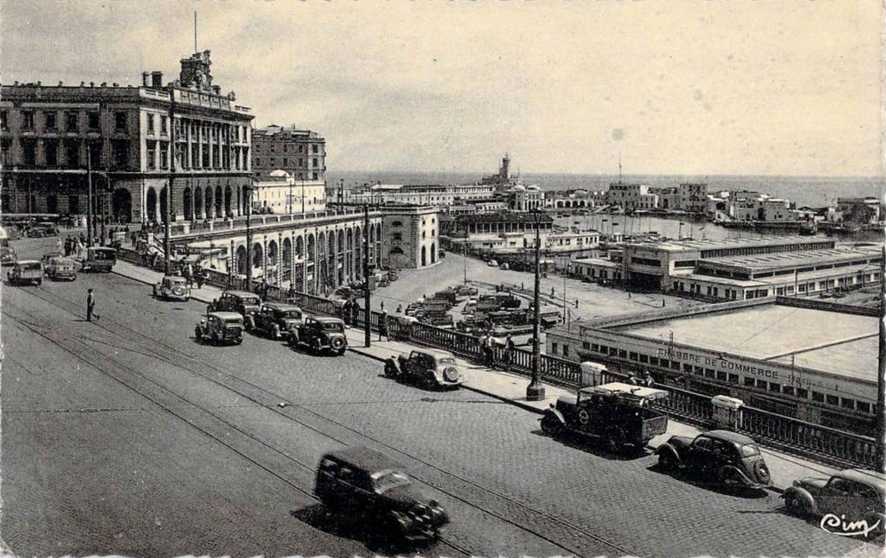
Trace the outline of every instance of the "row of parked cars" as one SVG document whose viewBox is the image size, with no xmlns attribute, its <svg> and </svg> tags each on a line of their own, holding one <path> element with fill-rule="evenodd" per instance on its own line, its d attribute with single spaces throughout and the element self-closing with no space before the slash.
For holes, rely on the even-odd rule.
<svg viewBox="0 0 886 558">
<path fill-rule="evenodd" d="M 442 505 L 423 496 L 403 467 L 385 455 L 368 448 L 358 447 L 325 454 L 318 465 L 314 491 L 329 512 L 372 525 L 372 534 L 409 541 L 436 539 L 449 518 Z M 666 390 L 617 382 L 579 389 L 575 396 L 561 396 L 540 419 L 542 432 L 554 437 L 576 436 L 601 442 L 612 452 L 643 451 L 652 438 L 667 433 L 668 417 L 653 404 L 669 396 Z M 210 342 L 241 342 L 245 329 L 318 352 L 343 353 L 347 347 L 344 322 L 336 318 L 306 316 L 296 304 L 262 302 L 257 295 L 243 291 L 226 291 L 209 305 L 208 312 L 196 329 L 197 338 Z M 757 444 L 750 437 L 727 430 L 710 430 L 693 437 L 672 436 L 656 448 L 659 470 L 673 474 L 687 474 L 706 484 L 737 490 L 762 490 L 772 485 L 771 473 Z M 851 468 L 827 478 L 808 478 L 795 481 L 783 494 L 786 510 L 799 516 L 822 517 L 831 514 L 854 521 L 865 520 L 872 536 L 882 535 L 885 523 L 886 474 Z M 419 349 L 385 362 L 384 372 L 387 377 L 429 388 L 450 388 L 460 386 L 464 378 L 453 356 L 444 350 Z"/>
</svg>

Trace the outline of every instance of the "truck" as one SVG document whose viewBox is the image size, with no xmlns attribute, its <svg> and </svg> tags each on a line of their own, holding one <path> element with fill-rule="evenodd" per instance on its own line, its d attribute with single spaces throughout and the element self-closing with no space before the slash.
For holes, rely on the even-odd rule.
<svg viewBox="0 0 886 558">
<path fill-rule="evenodd" d="M 641 451 L 652 438 L 666 432 L 669 419 L 665 413 L 651 408 L 650 404 L 655 401 L 667 399 L 668 391 L 617 382 L 579 389 L 575 396 L 562 396 L 548 409 L 540 420 L 542 430 L 545 434 L 555 437 L 568 433 L 576 434 L 602 442 L 613 454 L 630 450 Z"/>
</svg>

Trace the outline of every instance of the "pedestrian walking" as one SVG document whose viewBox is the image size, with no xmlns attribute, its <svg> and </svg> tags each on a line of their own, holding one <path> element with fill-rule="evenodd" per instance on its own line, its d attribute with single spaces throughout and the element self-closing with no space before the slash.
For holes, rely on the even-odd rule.
<svg viewBox="0 0 886 558">
<path fill-rule="evenodd" d="M 348 326 L 352 326 L 352 303 L 350 298 L 343 303 L 341 310 L 342 318 Z"/>
<path fill-rule="evenodd" d="M 194 271 L 194 279 L 196 283 L 198 289 L 202 288 L 205 281 L 205 272 L 198 263 Z"/>
<path fill-rule="evenodd" d="M 381 311 L 379 318 L 378 326 L 379 332 L 379 341 L 383 341 L 383 337 L 388 339 L 387 326 L 387 321 L 388 315 L 385 309 L 382 306 Z"/>
<path fill-rule="evenodd" d="M 385 310 L 384 301 L 380 301 L 380 309 L 383 313 Z"/>
<path fill-rule="evenodd" d="M 101 317 L 95 313 L 95 298 L 93 288 L 88 289 L 86 304 L 86 319 L 89 323 L 93 321 L 93 317 L 97 320 Z"/>
<path fill-rule="evenodd" d="M 402 304 L 398 304 L 395 313 L 399 315 L 400 313 L 401 315 L 403 311 Z"/>
<path fill-rule="evenodd" d="M 360 309 L 359 301 L 354 300 L 351 308 L 352 316 L 351 320 L 355 327 L 358 324 Z"/>
</svg>

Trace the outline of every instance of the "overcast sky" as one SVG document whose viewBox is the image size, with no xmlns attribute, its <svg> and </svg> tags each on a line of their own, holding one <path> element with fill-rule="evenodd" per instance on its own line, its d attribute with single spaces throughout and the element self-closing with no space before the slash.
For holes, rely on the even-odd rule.
<svg viewBox="0 0 886 558">
<path fill-rule="evenodd" d="M 193 53 L 193 9 L 198 10 L 198 47 L 212 51 L 214 82 L 254 109 L 255 125 L 291 123 L 319 131 L 327 138 L 329 170 L 494 171 L 503 152 L 508 151 L 522 172 L 615 173 L 620 152 L 627 174 L 693 174 L 875 175 L 880 173 L 880 0 L 573 0 L 569 1 L 315 0 L 166 1 L 0 0 L 0 66 L 3 84 L 14 81 L 139 83 L 142 70 L 162 70 L 168 80 L 178 76 L 180 58 Z"/>
</svg>

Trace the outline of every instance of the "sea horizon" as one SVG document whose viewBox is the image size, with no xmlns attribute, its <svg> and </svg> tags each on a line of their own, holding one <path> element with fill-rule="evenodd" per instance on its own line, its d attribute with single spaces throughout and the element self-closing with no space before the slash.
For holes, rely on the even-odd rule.
<svg viewBox="0 0 886 558">
<path fill-rule="evenodd" d="M 577 189 L 604 191 L 614 182 L 643 183 L 652 186 L 672 186 L 684 182 L 700 182 L 708 184 L 708 192 L 716 192 L 724 190 L 751 190 L 790 200 L 799 206 L 822 207 L 834 203 L 837 197 L 880 197 L 886 188 L 886 176 L 810 176 L 788 175 L 736 175 L 622 174 L 536 173 L 515 174 L 526 184 L 536 184 L 546 191 Z M 480 173 L 435 171 L 414 172 L 402 171 L 329 171 L 327 175 L 327 182 L 331 187 L 343 179 L 346 189 L 379 182 L 386 184 L 469 184 L 478 182 L 484 175 Z"/>
</svg>

